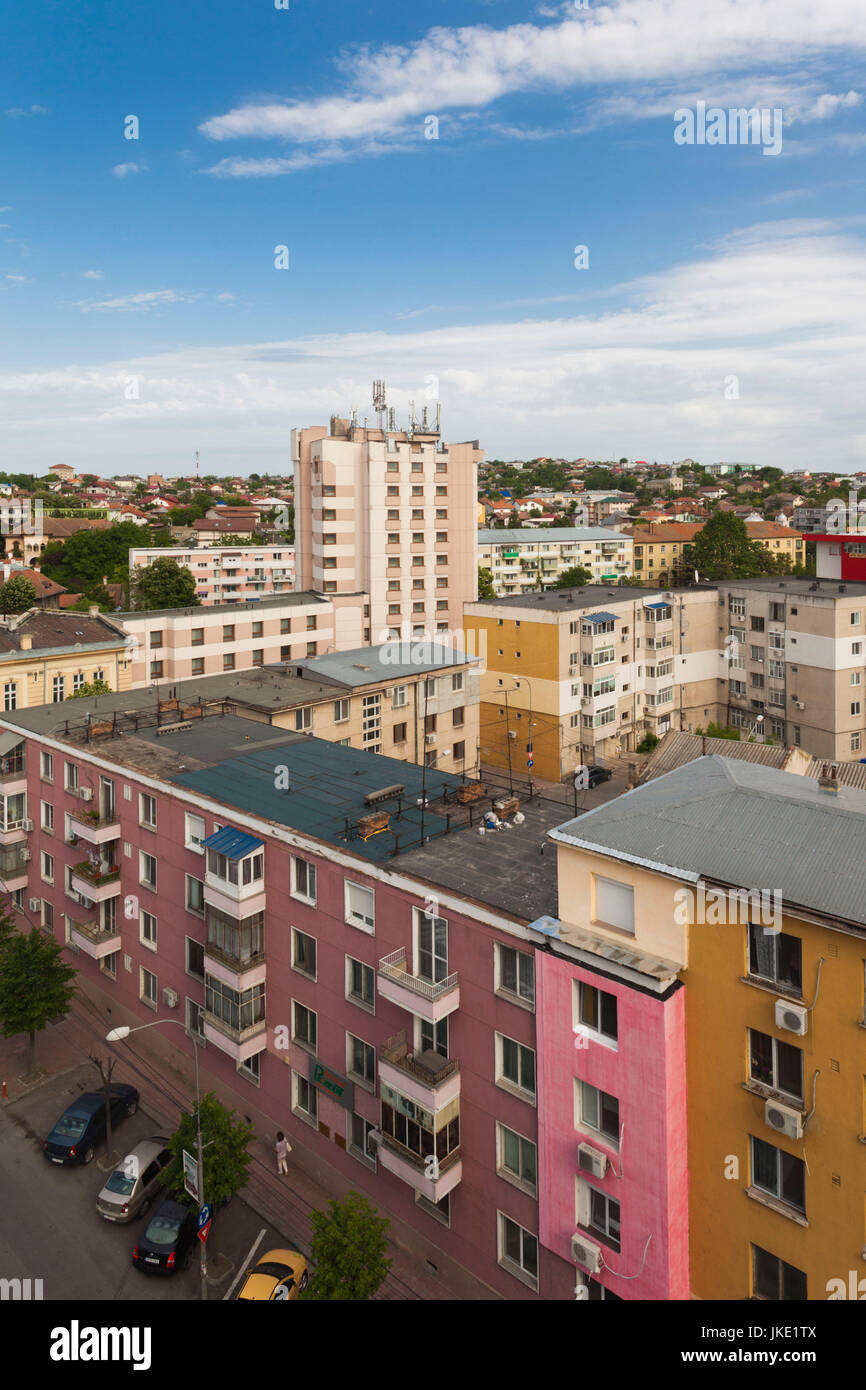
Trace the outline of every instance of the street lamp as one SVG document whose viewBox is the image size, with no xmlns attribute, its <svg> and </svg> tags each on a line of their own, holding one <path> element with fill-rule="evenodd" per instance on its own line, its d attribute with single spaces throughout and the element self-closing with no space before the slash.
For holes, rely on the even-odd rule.
<svg viewBox="0 0 866 1390">
<path fill-rule="evenodd" d="M 529 762 L 528 769 L 528 777 L 531 797 L 532 783 L 531 764 L 534 760 L 532 731 L 533 727 L 532 708 L 532 695 L 531 682 L 528 677 L 523 676 L 518 681 L 515 677 L 515 689 L 520 690 L 520 680 L 525 680 L 529 691 L 529 727 L 528 746 L 527 750 Z"/>
<path fill-rule="evenodd" d="M 197 1052 L 198 1045 L 193 1037 L 195 1072 L 197 1164 L 197 1184 L 200 1207 L 204 1202 L 203 1168 L 199 1075 Z M 121 1026 L 111 1030 L 106 1036 L 106 1042 L 117 1042 L 125 1039 L 132 1033 L 165 1023 L 183 1027 L 186 1032 L 185 1025 L 178 1019 L 163 1019 L 133 1028 Z M 208 1301 L 206 1243 L 202 1239 L 200 1257 L 201 1295 L 202 1301 Z"/>
</svg>

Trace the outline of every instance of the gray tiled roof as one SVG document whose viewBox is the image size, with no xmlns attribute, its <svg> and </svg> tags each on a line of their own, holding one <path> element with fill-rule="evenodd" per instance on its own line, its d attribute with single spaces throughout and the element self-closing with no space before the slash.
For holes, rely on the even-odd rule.
<svg viewBox="0 0 866 1390">
<path fill-rule="evenodd" d="M 814 779 L 734 759 L 711 756 L 691 762 L 553 830 L 551 838 L 610 853 L 626 861 L 648 865 L 691 882 L 700 877 L 756 891 L 781 892 L 785 903 L 866 926 L 866 792 L 845 787 L 836 792 L 822 789 Z"/>
</svg>

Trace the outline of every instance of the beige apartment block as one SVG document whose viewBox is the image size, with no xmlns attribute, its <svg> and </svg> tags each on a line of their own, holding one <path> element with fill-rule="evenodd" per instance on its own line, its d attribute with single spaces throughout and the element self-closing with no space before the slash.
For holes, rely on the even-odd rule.
<svg viewBox="0 0 866 1390">
<path fill-rule="evenodd" d="M 564 572 L 576 566 L 590 571 L 593 583 L 616 583 L 633 572 L 632 537 L 605 527 L 561 527 L 539 528 L 522 528 L 485 529 L 479 530 L 479 565 L 491 571 L 495 593 L 504 595 L 526 593 L 551 588 Z"/>
<path fill-rule="evenodd" d="M 435 428 L 416 425 L 408 431 L 370 429 L 333 416 L 329 425 L 292 430 L 292 455 L 295 469 L 297 586 L 330 596 L 366 593 L 369 613 L 362 641 L 376 643 L 390 637 L 459 632 L 464 603 L 477 597 L 477 466 L 483 455 L 477 441 L 446 445 Z"/>
<path fill-rule="evenodd" d="M 0 686 L 6 711 L 65 701 L 84 685 L 103 679 L 113 690 L 127 690 L 131 687 L 132 655 L 130 638 L 107 619 L 93 606 L 88 614 L 35 609 L 0 620 Z"/>
<path fill-rule="evenodd" d="M 272 546 L 227 546 L 221 545 L 194 547 L 132 548 L 129 553 L 129 567 L 131 576 L 136 568 L 149 566 L 159 559 L 168 558 L 191 571 L 196 583 L 196 596 L 202 604 L 208 605 L 245 600 L 251 601 L 275 594 L 289 593 L 295 589 L 295 548 L 287 543 Z"/>
<path fill-rule="evenodd" d="M 718 604 L 719 646 L 726 645 L 730 654 L 728 678 L 722 689 L 727 724 L 745 731 L 762 727 L 763 734 L 790 746 L 799 746 L 817 757 L 846 760 L 866 753 L 866 583 L 792 578 L 781 580 L 758 579 L 720 582 Z"/>
<path fill-rule="evenodd" d="M 111 614 L 110 618 L 132 641 L 132 688 L 303 659 L 360 643 L 364 608 L 354 595 L 337 604 L 318 594 L 295 592 L 257 601 L 184 608 Z"/>
<path fill-rule="evenodd" d="M 724 657 L 717 636 L 718 592 L 710 586 L 668 591 L 594 585 L 580 589 L 502 598 L 467 605 L 464 621 L 469 647 L 485 657 L 481 680 L 481 761 L 521 775 L 557 781 L 579 768 L 633 751 L 648 732 L 660 736 L 670 729 L 696 728 L 716 719 Z"/>
</svg>

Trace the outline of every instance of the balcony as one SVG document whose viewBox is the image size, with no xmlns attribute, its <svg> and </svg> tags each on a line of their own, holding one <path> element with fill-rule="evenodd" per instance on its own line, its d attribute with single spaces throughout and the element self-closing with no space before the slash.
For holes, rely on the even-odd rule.
<svg viewBox="0 0 866 1390">
<path fill-rule="evenodd" d="M 206 1041 L 213 1044 L 220 1050 L 230 1056 L 238 1063 L 245 1061 L 250 1057 L 266 1049 L 266 1022 L 263 1018 L 244 1028 L 235 1028 L 210 1014 L 204 1013 L 204 1033 Z"/>
<path fill-rule="evenodd" d="M 378 968 L 378 989 L 382 996 L 399 1007 L 429 1022 L 436 1022 L 452 1013 L 459 1007 L 460 995 L 458 976 L 456 972 L 434 983 L 410 972 L 406 948 L 401 948 L 380 960 Z"/>
<path fill-rule="evenodd" d="M 71 876 L 71 886 L 73 890 L 92 902 L 102 902 L 110 898 L 120 896 L 121 892 L 120 877 L 120 869 L 119 865 L 104 867 L 91 865 L 86 860 L 74 865 Z"/>
<path fill-rule="evenodd" d="M 98 920 L 89 920 L 81 922 L 69 919 L 69 923 L 72 939 L 84 953 L 97 961 L 121 949 L 121 936 L 118 927 L 104 928 Z"/>
<path fill-rule="evenodd" d="M 434 1114 L 452 1103 L 460 1095 L 460 1080 L 459 1061 L 443 1057 L 438 1053 L 429 1051 L 414 1053 L 408 1049 L 405 1032 L 386 1041 L 379 1049 L 379 1071 L 380 1081 Z"/>
<path fill-rule="evenodd" d="M 26 765 L 23 750 L 10 755 L 0 756 L 0 790 L 5 797 L 25 793 L 27 788 L 26 775 Z"/>
<path fill-rule="evenodd" d="M 223 983 L 240 992 L 265 983 L 266 977 L 265 955 L 263 951 L 240 958 L 222 951 L 213 944 L 207 944 L 204 950 L 204 967 L 206 974 L 212 975 Z"/>
<path fill-rule="evenodd" d="M 119 838 L 121 833 L 117 815 L 114 811 L 108 816 L 102 816 L 98 810 L 80 810 L 70 813 L 70 819 L 76 824 L 76 835 L 91 844 L 100 845 Z"/>
<path fill-rule="evenodd" d="M 426 1176 L 430 1170 L 429 1161 L 406 1148 L 391 1136 L 384 1133 L 377 1153 L 381 1166 L 405 1182 L 431 1202 L 438 1202 L 460 1183 L 462 1176 L 462 1161 L 459 1148 L 438 1163 L 438 1177 Z"/>
<path fill-rule="evenodd" d="M 28 879 L 29 864 L 31 857 L 31 852 L 23 840 L 0 848 L 0 885 L 3 891 L 10 892 L 27 886 Z"/>
</svg>

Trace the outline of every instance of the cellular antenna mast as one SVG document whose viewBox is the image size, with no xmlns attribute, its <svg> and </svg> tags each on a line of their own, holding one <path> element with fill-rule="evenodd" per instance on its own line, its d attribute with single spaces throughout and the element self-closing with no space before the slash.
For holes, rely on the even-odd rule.
<svg viewBox="0 0 866 1390">
<path fill-rule="evenodd" d="M 199 452 L 197 449 L 195 453 L 196 475 L 198 479 L 199 473 Z"/>
<path fill-rule="evenodd" d="M 380 431 L 384 431 L 386 408 L 386 385 L 384 380 L 376 379 L 373 383 L 373 395 L 372 399 L 373 407 L 376 413 L 377 422 L 377 426 Z"/>
</svg>

